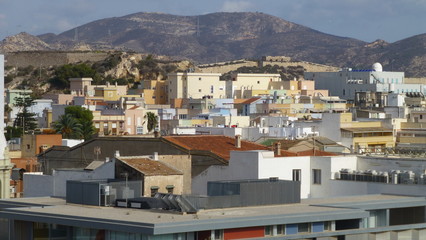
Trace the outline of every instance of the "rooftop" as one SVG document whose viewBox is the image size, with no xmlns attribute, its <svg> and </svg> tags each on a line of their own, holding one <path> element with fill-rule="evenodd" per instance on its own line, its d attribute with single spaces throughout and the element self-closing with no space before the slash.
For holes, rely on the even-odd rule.
<svg viewBox="0 0 426 240">
<path fill-rule="evenodd" d="M 151 158 L 145 157 L 118 157 L 117 159 L 121 161 L 131 167 L 147 176 L 170 175 L 182 175 L 183 173 L 171 167 L 160 161 L 149 159 Z"/>
<path fill-rule="evenodd" d="M 214 154 L 227 161 L 229 161 L 230 157 L 230 151 L 238 151 L 261 150 L 269 150 L 268 147 L 262 145 L 247 141 L 241 140 L 241 146 L 242 147 L 238 148 L 234 145 L 236 140 L 234 138 L 218 135 L 204 135 L 200 136 L 164 136 L 163 139 L 183 148 L 189 151 L 205 151 L 210 152 Z"/>
<path fill-rule="evenodd" d="M 94 228 L 123 229 L 134 232 L 157 234 L 164 234 L 182 231 L 200 231 L 214 228 L 221 229 L 243 227 L 257 226 L 260 220 L 264 225 L 347 219 L 362 218 L 370 216 L 365 210 L 422 206 L 426 205 L 426 199 L 422 197 L 415 197 L 388 195 L 364 195 L 325 199 L 308 199 L 296 204 L 277 205 L 220 209 L 204 210 L 194 214 L 180 214 L 175 212 L 162 210 L 147 210 L 123 208 L 85 206 L 68 204 L 63 199 L 51 198 L 25 198 L 9 200 L 1 200 L 0 205 L 3 209 L 0 213 L 0 217 L 22 220 L 41 221 L 51 223 L 85 227 L 89 225 Z"/>
</svg>

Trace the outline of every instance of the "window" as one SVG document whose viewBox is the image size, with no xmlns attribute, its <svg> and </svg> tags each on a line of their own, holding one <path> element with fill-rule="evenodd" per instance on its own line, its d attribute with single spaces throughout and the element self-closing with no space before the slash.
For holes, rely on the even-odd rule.
<svg viewBox="0 0 426 240">
<path fill-rule="evenodd" d="M 200 82 L 202 79 L 200 76 L 199 78 Z"/>
<path fill-rule="evenodd" d="M 142 135 L 143 133 L 143 126 L 137 126 L 136 129 L 136 134 L 138 135 Z"/>
<path fill-rule="evenodd" d="M 198 92 L 201 92 L 203 90 L 199 89 L 198 88 Z"/>
<path fill-rule="evenodd" d="M 265 226 L 265 236 L 272 236 L 273 228 L 273 226 Z"/>
<path fill-rule="evenodd" d="M 210 93 L 213 94 L 214 92 L 214 87 L 215 86 L 211 85 Z"/>
<path fill-rule="evenodd" d="M 214 230 L 214 238 L 215 240 L 219 240 L 223 239 L 223 230 Z"/>
<path fill-rule="evenodd" d="M 301 169 L 293 169 L 292 180 L 295 181 L 301 181 Z"/>
<path fill-rule="evenodd" d="M 306 233 L 310 232 L 310 224 L 308 223 L 299 223 L 298 226 L 298 233 Z"/>
<path fill-rule="evenodd" d="M 257 81 L 257 84 L 260 84 L 260 81 Z"/>
<path fill-rule="evenodd" d="M 321 184 L 321 169 L 313 169 L 313 184 Z"/>
<path fill-rule="evenodd" d="M 285 235 L 286 234 L 285 231 L 285 225 L 277 225 L 277 235 Z"/>
</svg>

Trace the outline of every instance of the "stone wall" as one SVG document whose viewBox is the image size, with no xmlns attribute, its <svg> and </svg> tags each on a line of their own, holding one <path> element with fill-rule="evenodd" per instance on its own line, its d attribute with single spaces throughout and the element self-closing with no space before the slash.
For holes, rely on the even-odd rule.
<svg viewBox="0 0 426 240">
<path fill-rule="evenodd" d="M 196 68 L 197 72 L 206 73 L 219 73 L 223 74 L 232 71 L 234 71 L 241 67 L 257 67 L 259 62 L 255 61 L 250 61 L 240 60 L 238 61 L 224 62 L 212 64 L 208 64 L 200 65 Z"/>
<path fill-rule="evenodd" d="M 110 55 L 106 52 L 47 52 L 20 52 L 8 53 L 5 55 L 6 61 L 6 66 L 20 67 L 24 67 L 32 65 L 37 67 L 40 66 L 46 67 L 49 66 L 56 66 L 73 63 L 83 62 L 87 61 L 94 62 L 103 60 Z"/>
</svg>

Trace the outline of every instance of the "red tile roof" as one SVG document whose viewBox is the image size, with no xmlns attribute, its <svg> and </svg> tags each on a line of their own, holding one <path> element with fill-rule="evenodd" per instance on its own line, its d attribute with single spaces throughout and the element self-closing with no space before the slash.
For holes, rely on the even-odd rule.
<svg viewBox="0 0 426 240">
<path fill-rule="evenodd" d="M 160 161 L 152 160 L 146 157 L 120 157 L 117 159 L 124 163 L 147 176 L 168 175 L 182 175 L 183 173 L 171 167 Z"/>
<path fill-rule="evenodd" d="M 241 140 L 241 148 L 237 148 L 235 145 L 235 138 L 225 136 L 215 135 L 201 135 L 196 136 L 165 136 L 162 138 L 169 142 L 187 150 L 192 151 L 205 151 L 210 152 L 216 155 L 226 161 L 229 161 L 230 157 L 230 151 L 238 151 L 261 150 L 271 150 L 267 147 L 262 145 L 247 141 Z"/>
</svg>

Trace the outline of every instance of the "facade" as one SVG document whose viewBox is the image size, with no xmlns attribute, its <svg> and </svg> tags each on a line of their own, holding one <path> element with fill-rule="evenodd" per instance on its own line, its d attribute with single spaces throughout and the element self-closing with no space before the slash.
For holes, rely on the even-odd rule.
<svg viewBox="0 0 426 240">
<path fill-rule="evenodd" d="M 143 96 L 146 102 L 146 104 L 166 104 L 168 100 L 168 92 L 167 81 L 163 80 L 143 80 L 141 84 L 143 88 L 139 89 L 135 90 L 139 93 L 143 94 Z"/>
<path fill-rule="evenodd" d="M 24 185 L 23 187 L 24 197 L 66 197 L 66 187 L 67 181 L 76 180 L 83 181 L 81 180 L 104 179 L 114 179 L 115 173 L 115 159 L 104 161 L 95 160 L 83 168 L 79 169 L 54 169 L 51 175 L 44 175 L 39 172 L 31 173 L 25 173 L 23 176 L 23 181 Z"/>
<path fill-rule="evenodd" d="M 21 145 L 21 146 L 22 157 L 34 157 L 39 154 L 45 151 L 49 148 L 53 146 L 61 146 L 62 144 L 62 135 L 60 134 L 43 134 L 29 135 L 27 134 L 22 136 Z"/>
<path fill-rule="evenodd" d="M 248 98 L 252 97 L 252 94 L 245 94 L 245 91 L 252 90 L 264 90 L 273 89 L 272 84 L 280 84 L 281 80 L 280 74 L 247 74 L 239 73 L 231 76 L 231 80 L 226 81 L 226 98 Z"/>
<path fill-rule="evenodd" d="M 184 173 L 176 168 L 164 162 L 158 158 L 158 154 L 154 154 L 153 157 L 117 157 L 117 162 L 116 175 L 126 172 L 128 180 L 139 180 L 143 182 L 143 189 L 141 189 L 141 196 L 146 197 L 153 197 L 158 192 L 172 194 L 178 194 L 180 195 L 184 193 Z M 186 158 L 187 169 L 189 166 L 189 171 L 185 172 L 190 176 L 190 159 Z M 186 189 L 189 189 L 189 186 L 185 186 Z M 187 194 L 191 192 L 187 190 Z M 185 158 L 181 159 L 184 162 Z"/>
<path fill-rule="evenodd" d="M 385 239 L 411 239 L 415 240 L 424 239 L 426 234 L 425 209 L 426 202 L 424 198 L 420 197 L 385 195 L 373 195 L 345 198 L 338 198 L 303 201 L 299 203 L 264 206 L 210 209 L 206 211 L 200 211 L 195 214 L 177 214 L 171 211 L 128 208 L 95 207 L 78 204 L 67 204 L 64 200 L 52 198 L 25 199 L 5 200 L 0 201 L 2 208 L 0 215 L 2 219 L 2 239 L 36 239 L 40 238 L 49 239 L 105 239 L 109 240 L 118 239 L 128 240 L 132 239 L 177 239 L 191 240 L 224 239 L 269 239 L 273 238 L 286 239 L 370 239 L 374 240 Z"/>
<path fill-rule="evenodd" d="M 328 89 L 331 96 L 338 96 L 344 99 L 351 100 L 355 100 L 355 92 L 364 92 L 368 91 L 373 92 L 382 92 L 409 93 L 414 92 L 425 93 L 426 87 L 422 84 L 407 84 L 404 80 L 404 72 L 387 72 L 382 70 L 382 66 L 378 63 L 375 63 L 371 69 L 363 70 L 356 70 L 349 68 L 343 69 L 338 72 L 305 72 L 304 79 L 315 80 L 315 89 Z"/>
<path fill-rule="evenodd" d="M 201 98 L 205 96 L 210 96 L 213 98 L 225 98 L 225 82 L 220 80 L 221 74 L 215 73 L 172 73 L 168 75 L 168 103 L 172 103 L 174 99 L 187 98 L 191 98 L 196 99 Z"/>
</svg>

